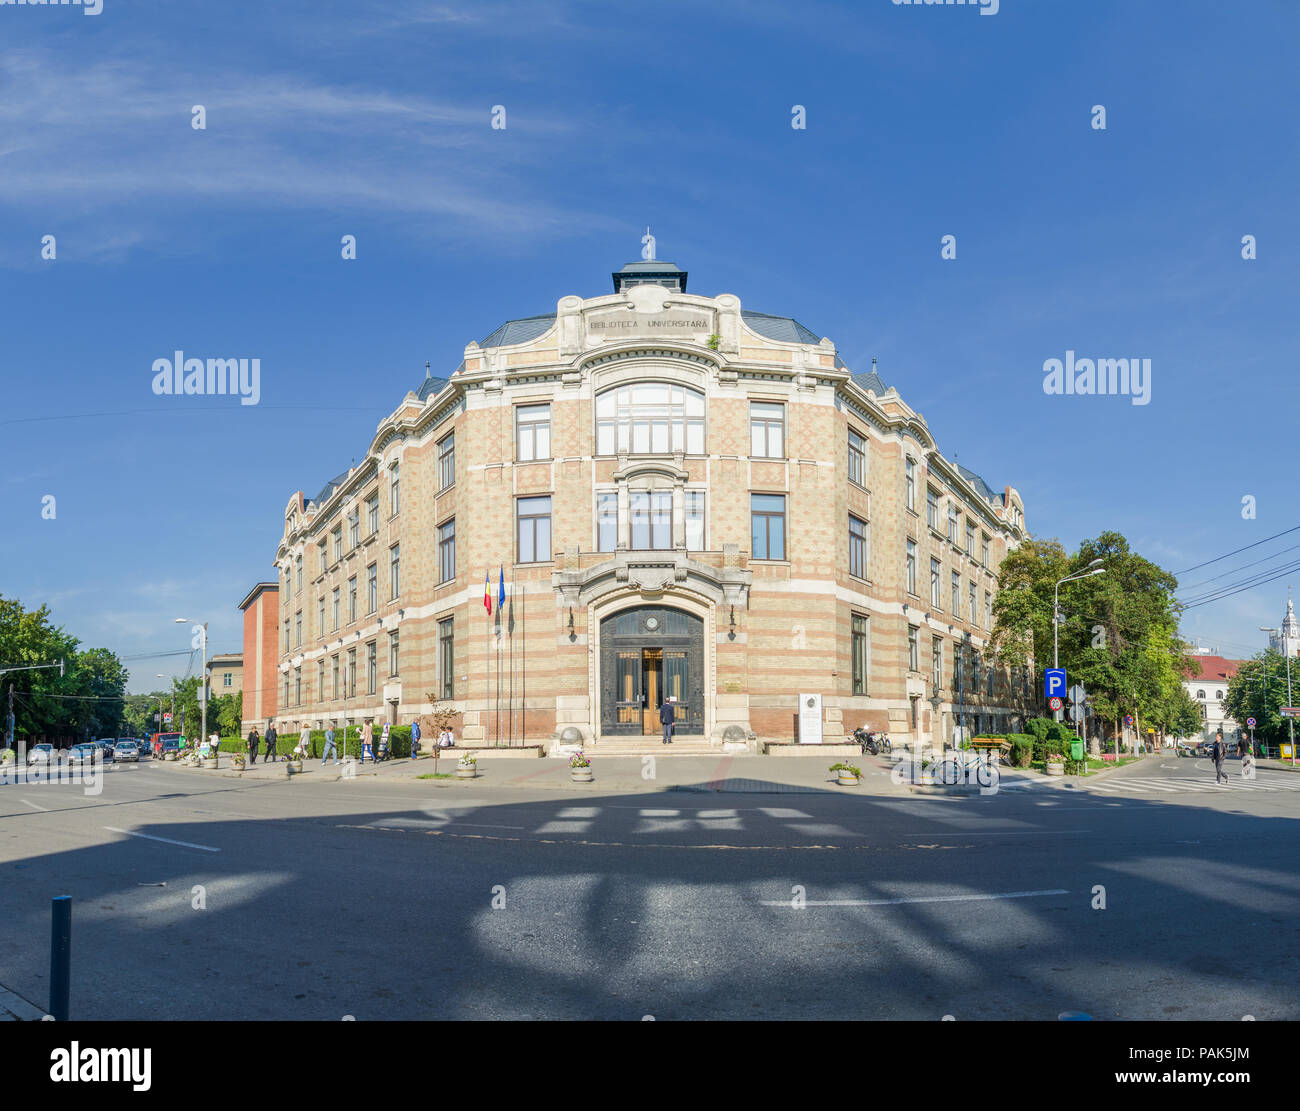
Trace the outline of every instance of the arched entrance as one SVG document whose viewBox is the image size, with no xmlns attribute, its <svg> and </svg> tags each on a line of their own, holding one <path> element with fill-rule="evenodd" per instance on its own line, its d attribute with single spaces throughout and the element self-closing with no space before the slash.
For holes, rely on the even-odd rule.
<svg viewBox="0 0 1300 1111">
<path fill-rule="evenodd" d="M 655 735 L 660 732 L 659 707 L 667 699 L 674 696 L 677 734 L 703 734 L 705 729 L 704 622 L 700 617 L 675 608 L 663 606 L 644 606 L 621 611 L 600 620 L 601 733 L 609 735 Z"/>
</svg>

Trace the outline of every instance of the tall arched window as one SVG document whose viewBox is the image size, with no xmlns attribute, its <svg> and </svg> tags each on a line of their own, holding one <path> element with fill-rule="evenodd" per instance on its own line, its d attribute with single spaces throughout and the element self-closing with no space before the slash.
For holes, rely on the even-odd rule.
<svg viewBox="0 0 1300 1111">
<path fill-rule="evenodd" d="M 598 455 L 612 455 L 619 452 L 638 454 L 668 453 L 678 451 L 693 454 L 704 454 L 704 393 L 692 388 L 669 383 L 645 382 L 616 387 L 598 395 L 596 405 L 596 449 Z"/>
</svg>

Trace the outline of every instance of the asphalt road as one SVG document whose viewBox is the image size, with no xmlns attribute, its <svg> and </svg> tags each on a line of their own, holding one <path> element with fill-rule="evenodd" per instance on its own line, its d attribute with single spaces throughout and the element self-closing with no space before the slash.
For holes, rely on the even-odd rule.
<svg viewBox="0 0 1300 1111">
<path fill-rule="evenodd" d="M 855 794 L 766 783 L 773 762 L 754 759 L 732 791 L 683 789 L 621 794 L 593 786 L 564 791 L 433 781 L 252 782 L 146 764 L 107 769 L 99 796 L 68 785 L 0 785 L 0 984 L 39 1004 L 48 998 L 49 898 L 73 895 L 73 1019 L 642 1019 L 1050 1019 L 1079 1010 L 1101 1020 L 1300 1018 L 1298 775 L 1260 772 L 1256 788 L 1208 789 L 1213 769 L 1205 760 L 1149 760 L 1082 786 L 1048 785 L 967 798 Z"/>
</svg>

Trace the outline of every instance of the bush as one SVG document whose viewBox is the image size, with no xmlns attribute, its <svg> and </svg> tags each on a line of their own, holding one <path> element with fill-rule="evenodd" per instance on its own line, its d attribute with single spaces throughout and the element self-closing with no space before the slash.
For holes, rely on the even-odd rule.
<svg viewBox="0 0 1300 1111">
<path fill-rule="evenodd" d="M 336 745 L 340 758 L 349 755 L 359 759 L 362 753 L 361 724 L 349 724 L 344 738 L 342 728 L 335 730 Z M 410 757 L 410 726 L 395 726 L 390 729 L 390 756 L 395 757 Z M 277 758 L 291 753 L 297 748 L 301 734 L 297 732 L 286 732 L 277 736 Z M 319 759 L 324 752 L 325 730 L 312 730 L 309 736 L 308 757 Z M 222 752 L 248 752 L 246 737 L 222 738 L 219 747 Z M 374 746 L 377 754 L 382 723 L 374 728 Z M 259 759 L 265 752 L 264 736 L 259 729 Z M 426 736 L 421 742 L 423 751 L 430 752 L 430 742 Z"/>
<path fill-rule="evenodd" d="M 1029 767 L 1034 757 L 1034 749 L 1036 738 L 1031 734 L 1014 733 L 1006 735 L 1011 746 L 1008 758 L 1012 766 L 1020 768 Z"/>
</svg>

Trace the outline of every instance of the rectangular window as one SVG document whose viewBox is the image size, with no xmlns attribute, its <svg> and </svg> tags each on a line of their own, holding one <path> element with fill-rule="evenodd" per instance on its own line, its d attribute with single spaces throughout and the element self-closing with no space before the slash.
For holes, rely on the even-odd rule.
<svg viewBox="0 0 1300 1111">
<path fill-rule="evenodd" d="M 975 529 L 968 518 L 965 531 L 966 551 L 973 555 L 975 550 Z"/>
<path fill-rule="evenodd" d="M 908 670 L 914 672 L 919 671 L 919 627 L 912 625 L 908 625 Z"/>
<path fill-rule="evenodd" d="M 389 634 L 389 676 L 397 676 L 399 673 L 399 633 L 395 630 Z"/>
<path fill-rule="evenodd" d="M 993 697 L 996 672 L 996 668 L 991 661 L 986 674 L 986 693 L 989 697 Z"/>
<path fill-rule="evenodd" d="M 910 511 L 915 511 L 915 461 L 909 457 L 905 457 L 905 506 Z"/>
<path fill-rule="evenodd" d="M 454 579 L 456 575 L 455 544 L 455 520 L 454 518 L 438 526 L 438 538 L 440 583 L 444 583 Z"/>
<path fill-rule="evenodd" d="M 704 453 L 704 393 L 687 387 L 647 382 L 609 389 L 600 394 L 596 401 L 597 454 L 611 455 L 621 452 L 641 454 L 679 451 L 695 455 Z"/>
<path fill-rule="evenodd" d="M 784 404 L 769 402 L 750 402 L 751 455 L 757 457 L 784 458 Z"/>
<path fill-rule="evenodd" d="M 868 637 L 868 618 L 854 613 L 851 618 L 851 649 L 852 691 L 854 695 L 865 695 L 867 691 L 867 659 Z"/>
<path fill-rule="evenodd" d="M 357 580 L 356 576 L 351 576 L 348 581 L 348 619 L 349 623 L 354 623 L 357 619 Z"/>
<path fill-rule="evenodd" d="M 701 491 L 686 491 L 684 495 L 685 501 L 685 512 L 686 546 L 689 551 L 703 551 L 706 545 L 705 536 L 705 493 Z"/>
<path fill-rule="evenodd" d="M 985 621 L 984 621 L 986 629 L 991 630 L 992 624 L 992 597 L 991 593 L 986 591 L 984 595 Z"/>
<path fill-rule="evenodd" d="M 630 493 L 631 525 L 631 549 L 636 550 L 663 550 L 672 548 L 671 524 L 672 520 L 672 496 L 670 491 L 634 491 Z"/>
<path fill-rule="evenodd" d="M 974 651 L 972 657 L 972 693 L 978 693 L 981 682 L 982 660 L 979 651 Z"/>
<path fill-rule="evenodd" d="M 932 558 L 930 569 L 930 585 L 931 605 L 937 608 L 941 607 L 941 565 L 938 559 Z"/>
<path fill-rule="evenodd" d="M 340 675 L 340 663 L 339 656 L 335 655 L 332 658 L 332 698 L 336 699 L 340 697 L 339 679 Z"/>
<path fill-rule="evenodd" d="M 377 492 L 368 498 L 366 502 L 367 512 L 367 536 L 373 535 L 378 532 L 379 524 L 379 497 Z"/>
<path fill-rule="evenodd" d="M 909 539 L 906 543 L 905 586 L 907 594 L 916 595 L 917 575 L 916 561 L 917 557 L 917 547 L 915 542 Z"/>
<path fill-rule="evenodd" d="M 958 511 L 954 505 L 949 503 L 947 521 L 947 538 L 954 546 L 958 543 L 959 533 L 959 515 Z"/>
<path fill-rule="evenodd" d="M 346 691 L 348 697 L 355 698 L 356 694 L 357 665 L 356 654 L 356 649 L 349 649 L 347 656 L 347 673 L 345 677 Z"/>
<path fill-rule="evenodd" d="M 302 589 L 303 573 L 303 557 L 300 555 L 295 558 L 296 584 L 296 593 L 300 593 Z"/>
<path fill-rule="evenodd" d="M 969 622 L 972 626 L 976 624 L 976 584 L 970 581 L 968 594 L 969 602 Z"/>
<path fill-rule="evenodd" d="M 785 560 L 785 495 L 751 494 L 751 538 L 753 559 Z"/>
<path fill-rule="evenodd" d="M 366 670 L 367 680 L 367 694 L 374 695 L 377 689 L 377 644 L 374 640 L 367 644 Z"/>
<path fill-rule="evenodd" d="M 954 687 L 960 692 L 964 692 L 964 661 L 966 650 L 962 645 L 956 645 L 954 651 Z"/>
<path fill-rule="evenodd" d="M 551 526 L 551 496 L 534 496 L 517 499 L 517 540 L 518 562 L 523 563 L 546 562 L 552 559 Z"/>
<path fill-rule="evenodd" d="M 448 488 L 455 483 L 455 465 L 454 432 L 438 442 L 439 486 L 440 491 Z"/>
<path fill-rule="evenodd" d="M 550 435 L 550 404 L 536 404 L 516 407 L 516 444 L 518 461 L 544 460 L 551 458 Z"/>
<path fill-rule="evenodd" d="M 348 540 L 349 550 L 360 545 L 360 509 L 355 509 L 349 514 L 347 519 L 348 525 Z"/>
<path fill-rule="evenodd" d="M 326 697 L 325 672 L 325 663 L 323 659 L 318 662 L 317 677 L 317 700 L 321 702 L 325 701 Z"/>
<path fill-rule="evenodd" d="M 866 567 L 867 563 L 866 544 L 867 524 L 863 521 L 850 514 L 849 519 L 849 575 L 859 578 L 866 578 Z"/>
<path fill-rule="evenodd" d="M 927 488 L 927 526 L 933 530 L 937 531 L 939 527 L 939 500 L 938 493 L 931 488 Z"/>
<path fill-rule="evenodd" d="M 955 616 L 960 615 L 961 604 L 960 575 L 956 572 L 951 572 L 951 613 Z"/>
<path fill-rule="evenodd" d="M 287 653 L 290 648 L 290 620 L 286 617 L 283 627 L 283 645 L 282 652 Z"/>
<path fill-rule="evenodd" d="M 322 539 L 318 544 L 318 549 L 319 563 L 318 574 L 324 574 L 327 569 L 327 541 Z"/>
<path fill-rule="evenodd" d="M 936 692 L 942 688 L 942 640 L 935 636 L 932 640 L 932 689 Z"/>
<path fill-rule="evenodd" d="M 618 494 L 613 492 L 599 492 L 596 496 L 597 522 L 597 550 L 601 552 L 614 552 L 617 547 Z"/>
<path fill-rule="evenodd" d="M 390 581 L 391 589 L 390 600 L 396 599 L 400 593 L 400 543 L 393 545 L 390 549 Z"/>
<path fill-rule="evenodd" d="M 294 705 L 297 706 L 301 705 L 302 686 L 301 673 L 301 667 L 295 669 L 294 676 Z"/>
<path fill-rule="evenodd" d="M 228 688 L 233 687 L 232 674 L 230 673 L 223 673 L 223 687 Z"/>
<path fill-rule="evenodd" d="M 302 638 L 303 624 L 302 613 L 299 609 L 295 616 L 295 647 L 301 647 L 302 643 Z"/>
<path fill-rule="evenodd" d="M 367 591 L 368 613 L 373 614 L 377 609 L 377 564 L 373 563 L 367 567 Z"/>
<path fill-rule="evenodd" d="M 332 541 L 333 560 L 336 564 L 342 557 L 343 551 L 342 530 L 341 526 L 332 531 L 331 537 Z"/>
<path fill-rule="evenodd" d="M 867 451 L 865 438 L 850 428 L 848 435 L 848 476 L 850 480 L 860 485 L 864 485 L 867 473 Z"/>
<path fill-rule="evenodd" d="M 399 462 L 394 462 L 390 467 L 390 517 L 395 516 L 400 512 L 400 483 Z"/>
<path fill-rule="evenodd" d="M 444 699 L 453 699 L 454 685 L 454 618 L 448 618 L 438 622 L 440 696 Z"/>
<path fill-rule="evenodd" d="M 990 537 L 986 534 L 982 534 L 981 559 L 982 564 L 986 567 L 990 566 Z"/>
<path fill-rule="evenodd" d="M 318 610 L 317 637 L 323 637 L 326 632 L 325 603 L 325 599 L 322 595 L 318 600 Z"/>
<path fill-rule="evenodd" d="M 333 630 L 338 630 L 340 623 L 340 589 L 336 587 L 332 589 L 331 602 L 332 626 Z"/>
</svg>

